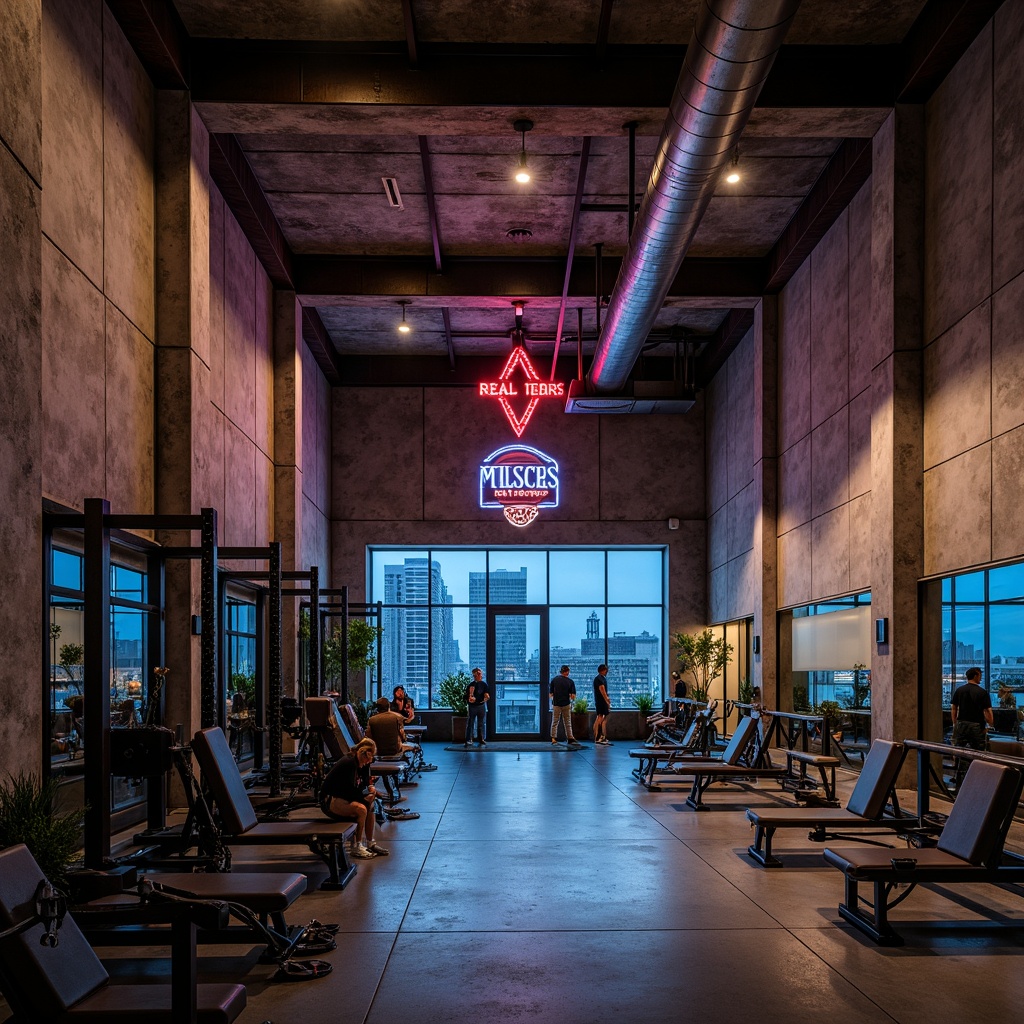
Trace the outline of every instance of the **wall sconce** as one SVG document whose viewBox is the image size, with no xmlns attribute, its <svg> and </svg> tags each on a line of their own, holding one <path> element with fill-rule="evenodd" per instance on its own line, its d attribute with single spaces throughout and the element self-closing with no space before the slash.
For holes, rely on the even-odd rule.
<svg viewBox="0 0 1024 1024">
<path fill-rule="evenodd" d="M 532 121 L 527 119 L 519 119 L 514 122 L 514 130 L 521 133 L 521 150 L 514 175 L 516 182 L 523 184 L 530 183 L 531 175 L 528 166 L 525 145 L 525 133 L 531 130 L 534 126 Z"/>
<path fill-rule="evenodd" d="M 410 333 L 411 327 L 406 321 L 406 307 L 409 303 L 404 300 L 399 303 L 402 307 L 402 319 L 397 328 L 398 332 L 404 334 Z"/>
<path fill-rule="evenodd" d="M 753 652 L 755 655 L 759 655 L 761 651 L 761 639 L 760 635 L 754 635 L 753 640 Z"/>
<path fill-rule="evenodd" d="M 667 521 L 667 525 L 668 529 L 674 531 L 679 529 L 680 525 L 680 520 L 676 517 L 670 517 Z"/>
<path fill-rule="evenodd" d="M 889 619 L 884 617 L 875 619 L 875 643 L 880 645 L 889 643 Z"/>
</svg>

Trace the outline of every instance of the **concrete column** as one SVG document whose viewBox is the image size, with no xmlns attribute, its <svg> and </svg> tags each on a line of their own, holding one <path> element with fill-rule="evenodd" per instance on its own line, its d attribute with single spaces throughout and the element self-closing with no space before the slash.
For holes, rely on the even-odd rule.
<svg viewBox="0 0 1024 1024">
<path fill-rule="evenodd" d="M 185 92 L 162 91 L 157 94 L 156 194 L 156 378 L 157 416 L 155 433 L 156 507 L 159 514 L 198 514 L 203 505 L 214 505 L 214 481 L 221 479 L 222 467 L 211 464 L 210 454 L 218 449 L 211 443 L 209 278 L 210 274 L 208 135 Z M 200 639 L 191 635 L 190 616 L 199 613 L 199 562 L 174 561 L 168 564 L 166 598 L 166 644 L 168 668 L 165 721 L 170 727 L 183 723 L 187 737 L 199 726 Z M 157 538 L 164 544 L 198 545 L 199 536 L 164 532 Z M 203 623 L 204 628 L 215 628 L 216 623 Z"/>
<path fill-rule="evenodd" d="M 310 567 L 300 564 L 302 549 L 303 472 L 302 467 L 302 364 L 300 356 L 302 341 L 302 309 L 293 291 L 275 291 L 273 308 L 274 414 L 274 539 L 281 541 L 282 571 L 306 570 Z M 282 662 L 283 695 L 293 695 L 298 670 L 297 649 L 298 601 L 286 601 L 283 605 Z M 330 586 L 330 582 L 321 577 L 321 586 Z"/>
<path fill-rule="evenodd" d="M 0 518 L 0 728 L 0 779 L 24 769 L 37 770 L 43 759 L 42 739 L 43 637 L 47 635 L 48 611 L 41 607 L 42 580 L 41 551 L 42 436 L 41 219 L 41 14 L 39 0 L 14 0 L 5 4 L 0 24 L 0 184 L 0 250 L 6 255 L 4 272 L 0 277 L 0 440 L 0 489 L 4 496 L 4 511 Z"/>
<path fill-rule="evenodd" d="M 755 574 L 753 635 L 760 636 L 761 653 L 753 655 L 752 684 L 761 688 L 762 698 L 770 707 L 778 707 L 777 602 L 777 495 L 778 309 L 777 296 L 763 296 L 755 316 L 754 413 L 753 468 L 755 521 L 753 559 L 760 572 Z"/>
<path fill-rule="evenodd" d="M 874 645 L 871 663 L 873 736 L 897 740 L 918 734 L 918 582 L 923 570 L 923 451 L 922 338 L 924 226 L 924 120 L 922 107 L 899 106 L 875 136 L 873 150 L 872 205 L 872 333 L 878 347 L 872 378 L 871 448 L 872 458 L 872 615 L 889 619 L 889 644 Z"/>
</svg>

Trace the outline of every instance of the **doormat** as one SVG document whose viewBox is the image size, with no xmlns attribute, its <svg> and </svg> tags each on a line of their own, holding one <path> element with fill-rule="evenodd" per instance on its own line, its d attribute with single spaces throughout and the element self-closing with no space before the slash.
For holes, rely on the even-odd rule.
<svg viewBox="0 0 1024 1024">
<path fill-rule="evenodd" d="M 485 754 L 497 752 L 574 752 L 578 750 L 591 749 L 586 743 L 576 747 L 568 747 L 563 741 L 556 745 L 552 744 L 548 741 L 511 741 L 489 740 L 487 746 L 481 748 L 475 744 L 468 748 L 460 744 L 453 744 L 446 746 L 444 750 L 464 752 L 468 754 Z"/>
</svg>

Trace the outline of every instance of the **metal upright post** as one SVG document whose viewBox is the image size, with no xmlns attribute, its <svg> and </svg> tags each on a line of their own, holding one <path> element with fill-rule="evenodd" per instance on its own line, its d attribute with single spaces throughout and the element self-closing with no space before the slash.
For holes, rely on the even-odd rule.
<svg viewBox="0 0 1024 1024">
<path fill-rule="evenodd" d="M 320 697 L 321 689 L 320 654 L 321 650 L 320 631 L 320 602 L 319 571 L 318 566 L 310 566 L 310 579 L 309 583 L 310 595 L 309 624 L 309 646 L 307 662 L 308 673 L 307 694 Z"/>
<path fill-rule="evenodd" d="M 111 680 L 110 553 L 109 529 L 105 520 L 111 509 L 106 499 L 85 499 L 85 528 L 84 588 L 85 598 L 84 625 L 84 745 L 85 755 L 84 798 L 85 803 L 84 826 L 85 868 L 101 869 L 110 855 L 111 801 L 110 758 L 110 684 Z"/>
<path fill-rule="evenodd" d="M 342 680 L 341 697 L 341 703 L 346 704 L 350 703 L 349 694 L 348 659 L 347 655 L 349 607 L 347 585 L 342 587 L 342 649 L 343 653 L 341 669 Z"/>
<path fill-rule="evenodd" d="M 269 694 L 268 709 L 269 731 L 269 776 L 271 797 L 280 795 L 282 788 L 282 612 L 281 543 L 273 540 L 269 546 Z"/>
<path fill-rule="evenodd" d="M 217 723 L 218 632 L 217 601 L 217 511 L 212 508 L 203 508 L 201 532 L 201 595 L 200 602 L 201 624 L 201 674 L 200 711 L 202 728 L 213 728 Z"/>
</svg>

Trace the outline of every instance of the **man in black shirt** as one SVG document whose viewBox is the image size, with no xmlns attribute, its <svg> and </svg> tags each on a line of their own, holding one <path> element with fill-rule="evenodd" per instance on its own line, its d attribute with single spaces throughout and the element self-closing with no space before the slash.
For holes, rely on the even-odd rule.
<svg viewBox="0 0 1024 1024">
<path fill-rule="evenodd" d="M 594 737 L 595 743 L 607 745 L 611 745 L 607 738 L 606 729 L 607 717 L 610 712 L 610 701 L 607 689 L 607 676 L 608 666 L 602 663 L 598 668 L 598 672 L 593 681 L 593 687 L 596 711 L 594 727 Z"/>
<path fill-rule="evenodd" d="M 477 745 L 486 747 L 486 723 L 487 703 L 490 697 L 488 685 L 484 680 L 482 670 L 476 667 L 472 671 L 472 681 L 467 688 L 466 696 L 467 700 L 467 721 L 465 747 L 469 748 L 472 742 L 475 723 L 477 732 Z"/>
<path fill-rule="evenodd" d="M 571 716 L 571 704 L 576 695 L 575 684 L 569 676 L 570 669 L 568 665 L 563 665 L 558 676 L 553 677 L 549 685 L 549 694 L 552 704 L 551 737 L 551 744 L 557 744 L 558 722 L 563 720 L 568 746 L 579 746 L 572 733 Z"/>
<path fill-rule="evenodd" d="M 966 683 L 956 688 L 951 699 L 951 711 L 953 724 L 952 745 L 984 751 L 987 747 L 986 724 L 990 727 L 994 722 L 990 694 L 980 686 L 982 671 L 977 667 L 972 667 L 965 672 Z M 957 761 L 955 783 L 957 789 L 965 771 L 964 761 Z"/>
</svg>

